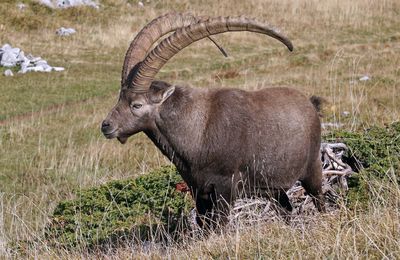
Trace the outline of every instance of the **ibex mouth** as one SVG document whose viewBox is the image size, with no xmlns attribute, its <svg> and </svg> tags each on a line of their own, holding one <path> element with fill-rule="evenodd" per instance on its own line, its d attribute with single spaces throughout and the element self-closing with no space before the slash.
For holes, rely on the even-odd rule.
<svg viewBox="0 0 400 260">
<path fill-rule="evenodd" d="M 116 130 L 106 133 L 103 132 L 104 136 L 108 139 L 111 139 L 116 137 L 117 129 Z"/>
<path fill-rule="evenodd" d="M 104 136 L 108 139 L 110 139 L 117 138 L 117 139 L 121 144 L 125 144 L 128 138 L 127 136 L 119 136 L 118 129 L 116 129 L 110 132 L 104 133 L 103 131 Z"/>
</svg>

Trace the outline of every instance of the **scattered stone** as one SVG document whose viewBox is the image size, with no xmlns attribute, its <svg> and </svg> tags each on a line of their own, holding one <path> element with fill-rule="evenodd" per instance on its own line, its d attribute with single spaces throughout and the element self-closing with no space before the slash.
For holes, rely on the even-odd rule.
<svg viewBox="0 0 400 260">
<path fill-rule="evenodd" d="M 60 36 L 69 36 L 76 33 L 76 30 L 72 28 L 66 28 L 62 27 L 56 30 L 56 34 Z"/>
<path fill-rule="evenodd" d="M 349 111 L 343 111 L 342 114 L 342 116 L 347 117 L 351 114 L 350 113 Z"/>
<path fill-rule="evenodd" d="M 12 67 L 16 66 L 18 62 L 22 62 L 24 59 L 24 53 L 18 48 L 12 48 L 9 44 L 5 44 L 1 49 L 0 47 L 0 66 L 7 67 Z"/>
<path fill-rule="evenodd" d="M 8 69 L 4 71 L 4 76 L 14 76 L 13 72 L 9 69 Z"/>
<path fill-rule="evenodd" d="M 17 5 L 18 9 L 22 11 L 25 10 L 27 6 L 23 3 L 18 3 Z"/>
<path fill-rule="evenodd" d="M 142 8 L 144 7 L 144 5 L 142 1 L 139 1 L 138 4 L 139 7 Z"/>
<path fill-rule="evenodd" d="M 46 6 L 50 8 L 55 8 L 55 6 L 51 0 L 40 0 L 39 3 Z"/>
<path fill-rule="evenodd" d="M 99 7 L 99 3 L 98 5 L 97 1 L 89 0 L 40 0 L 39 2 L 44 5 L 45 5 L 50 8 L 54 9 L 57 8 L 67 8 L 77 6 L 81 6 L 83 5 L 92 7 L 98 9 Z"/>
<path fill-rule="evenodd" d="M 54 71 L 61 72 L 59 71 L 63 71 L 66 69 L 63 67 L 52 67 Z"/>
<path fill-rule="evenodd" d="M 366 75 L 364 76 L 360 78 L 359 77 L 359 81 L 366 81 L 370 80 L 370 77 Z"/>
<path fill-rule="evenodd" d="M 46 60 L 45 60 L 40 57 L 34 57 L 33 55 L 29 54 L 25 56 L 24 52 L 18 48 L 12 48 L 12 46 L 8 44 L 4 44 L 0 49 L 0 66 L 7 67 L 11 67 L 20 66 L 20 70 L 17 72 L 23 74 L 27 72 L 45 72 L 58 71 L 62 71 L 65 69 L 61 67 L 53 67 L 48 64 Z M 12 76 L 12 71 L 8 72 L 7 73 L 8 69 L 4 73 L 5 76 Z"/>
</svg>

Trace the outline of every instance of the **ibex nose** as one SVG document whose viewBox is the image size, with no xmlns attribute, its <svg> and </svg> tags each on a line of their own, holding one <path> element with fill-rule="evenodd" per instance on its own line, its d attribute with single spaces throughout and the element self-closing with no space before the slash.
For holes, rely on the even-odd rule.
<svg viewBox="0 0 400 260">
<path fill-rule="evenodd" d="M 107 132 L 107 131 L 110 126 L 111 125 L 109 121 L 105 120 L 104 120 L 101 125 L 101 131 L 103 132 Z"/>
</svg>

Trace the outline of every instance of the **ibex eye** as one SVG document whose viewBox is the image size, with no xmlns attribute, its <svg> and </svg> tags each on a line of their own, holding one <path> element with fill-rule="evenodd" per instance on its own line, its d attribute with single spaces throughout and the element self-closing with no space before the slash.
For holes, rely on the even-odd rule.
<svg viewBox="0 0 400 260">
<path fill-rule="evenodd" d="M 130 106 L 134 109 L 138 109 L 142 107 L 142 104 L 133 104 Z"/>
</svg>

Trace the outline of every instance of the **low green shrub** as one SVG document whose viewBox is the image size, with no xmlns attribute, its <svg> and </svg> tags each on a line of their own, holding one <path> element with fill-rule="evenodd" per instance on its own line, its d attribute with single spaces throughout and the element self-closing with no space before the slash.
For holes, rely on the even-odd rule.
<svg viewBox="0 0 400 260">
<path fill-rule="evenodd" d="M 347 155 L 348 160 L 352 162 L 353 169 L 355 167 L 360 172 L 349 179 L 349 192 L 347 197 L 348 205 L 352 207 L 355 203 L 365 205 L 370 198 L 370 184 L 377 180 L 378 182 L 387 181 L 400 181 L 400 122 L 396 122 L 384 127 L 379 127 L 375 126 L 369 129 L 360 132 L 334 131 L 323 137 L 327 142 L 343 142 L 349 147 L 349 151 Z"/>
<path fill-rule="evenodd" d="M 60 202 L 56 207 L 50 219 L 50 223 L 46 229 L 46 238 L 54 246 L 72 247 L 79 246 L 90 247 L 106 245 L 116 245 L 120 242 L 136 240 L 141 241 L 151 240 L 156 241 L 164 241 L 175 238 L 185 225 L 188 212 L 193 206 L 190 196 L 176 190 L 175 184 L 183 181 L 173 166 L 167 166 L 151 172 L 135 179 L 112 181 L 98 187 L 77 191 L 75 199 Z"/>
<path fill-rule="evenodd" d="M 396 170 L 400 164 L 400 122 L 396 122 L 385 127 L 373 127 L 365 131 L 359 132 L 335 131 L 324 137 L 328 141 L 341 141 L 347 144 L 350 149 L 350 152 L 348 156 L 352 157 L 358 160 L 362 166 L 360 170 L 362 169 L 369 174 L 371 174 L 380 178 L 386 178 L 388 170 L 394 167 Z"/>
</svg>

